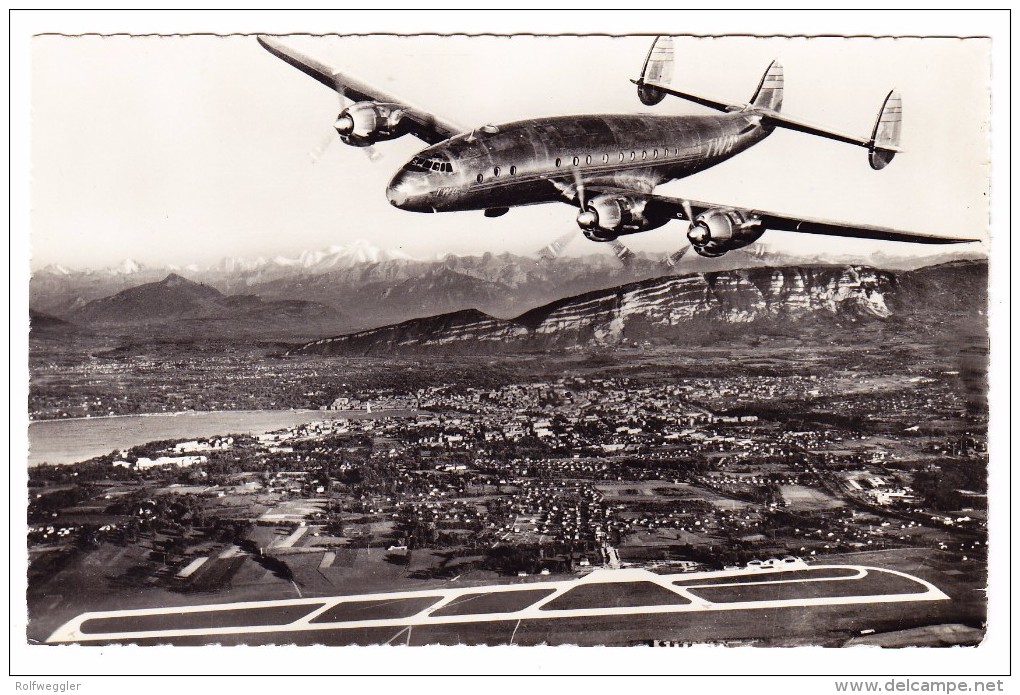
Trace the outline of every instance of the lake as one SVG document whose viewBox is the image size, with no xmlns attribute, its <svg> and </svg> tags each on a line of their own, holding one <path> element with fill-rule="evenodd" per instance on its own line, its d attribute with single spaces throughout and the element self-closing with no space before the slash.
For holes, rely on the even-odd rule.
<svg viewBox="0 0 1020 695">
<path fill-rule="evenodd" d="M 29 424 L 29 448 L 28 465 L 72 463 L 157 440 L 190 439 L 229 434 L 259 434 L 320 420 L 337 419 L 358 419 L 414 415 L 414 411 L 384 411 L 371 413 L 364 411 L 266 410 L 262 411 L 232 411 L 196 412 L 36 421 Z"/>
</svg>

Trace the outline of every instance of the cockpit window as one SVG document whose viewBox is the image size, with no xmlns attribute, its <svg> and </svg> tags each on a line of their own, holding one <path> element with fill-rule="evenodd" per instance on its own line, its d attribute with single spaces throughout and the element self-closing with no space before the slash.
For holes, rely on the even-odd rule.
<svg viewBox="0 0 1020 695">
<path fill-rule="evenodd" d="M 451 162 L 445 159 L 436 157 L 429 158 L 425 158 L 414 156 L 409 163 L 410 168 L 419 171 L 435 171 L 445 173 L 453 173 L 454 170 Z"/>
</svg>

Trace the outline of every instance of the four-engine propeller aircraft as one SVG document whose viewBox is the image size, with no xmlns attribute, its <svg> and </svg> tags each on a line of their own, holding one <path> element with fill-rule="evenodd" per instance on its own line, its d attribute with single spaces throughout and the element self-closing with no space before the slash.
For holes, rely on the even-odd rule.
<svg viewBox="0 0 1020 695">
<path fill-rule="evenodd" d="M 658 37 L 653 43 L 636 84 L 639 100 L 648 107 L 659 103 L 669 94 L 717 110 L 719 115 L 594 115 L 547 117 L 468 129 L 403 101 L 269 38 L 257 39 L 268 51 L 354 102 L 340 112 L 334 127 L 345 144 L 362 147 L 410 134 L 430 145 L 405 164 L 391 181 L 385 193 L 391 204 L 406 211 L 425 212 L 483 210 L 488 218 L 503 215 L 512 207 L 558 201 L 578 206 L 577 223 L 588 240 L 613 243 L 622 261 L 629 252 L 617 240 L 619 236 L 656 229 L 677 218 L 688 221 L 687 244 L 669 259 L 673 266 L 690 247 L 702 256 L 715 257 L 752 244 L 768 229 L 834 236 L 931 244 L 963 243 L 976 240 L 915 233 L 880 227 L 818 220 L 654 194 L 656 186 L 708 169 L 762 141 L 777 128 L 786 128 L 867 148 L 870 167 L 882 170 L 900 150 L 901 98 L 894 90 L 886 96 L 869 138 L 849 135 L 782 113 L 783 71 L 777 61 L 770 64 L 748 104 L 728 103 L 672 88 L 673 46 L 671 37 Z M 565 244 L 562 238 L 548 247 L 555 253 Z"/>
</svg>

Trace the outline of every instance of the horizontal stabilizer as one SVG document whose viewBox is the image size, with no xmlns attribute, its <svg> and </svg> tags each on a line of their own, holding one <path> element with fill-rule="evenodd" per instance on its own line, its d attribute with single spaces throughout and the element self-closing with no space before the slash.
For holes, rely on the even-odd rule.
<svg viewBox="0 0 1020 695">
<path fill-rule="evenodd" d="M 652 88 L 663 95 L 670 95 L 696 103 L 721 111 L 736 111 L 741 109 L 741 106 L 702 95 L 672 89 L 659 84 L 653 85 L 644 83 L 639 80 L 630 80 L 639 87 L 639 98 L 641 88 Z"/>
<path fill-rule="evenodd" d="M 871 147 L 871 142 L 870 138 L 843 133 L 809 121 L 785 114 L 762 108 L 763 123 L 770 126 L 783 128 L 864 147 Z"/>
<path fill-rule="evenodd" d="M 758 108 L 763 124 L 767 127 L 778 127 L 805 133 L 863 147 L 869 149 L 869 163 L 875 171 L 884 168 L 893 158 L 895 154 L 903 151 L 899 148 L 902 114 L 902 101 L 897 91 L 891 91 L 886 97 L 870 137 L 851 135 L 767 108 Z"/>
</svg>

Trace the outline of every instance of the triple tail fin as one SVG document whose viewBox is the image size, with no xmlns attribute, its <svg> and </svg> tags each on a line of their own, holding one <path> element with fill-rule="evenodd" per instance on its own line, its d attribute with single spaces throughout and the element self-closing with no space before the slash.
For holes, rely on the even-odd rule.
<svg viewBox="0 0 1020 695">
<path fill-rule="evenodd" d="M 882 169 L 890 163 L 896 154 L 902 151 L 899 147 L 902 116 L 902 101 L 895 89 L 887 95 L 870 137 L 849 134 L 781 112 L 784 87 L 784 73 L 781 65 L 775 60 L 769 65 L 758 85 L 749 104 L 735 104 L 703 95 L 675 89 L 669 86 L 673 73 L 673 40 L 666 35 L 655 39 L 645 61 L 640 78 L 631 82 L 637 85 L 640 102 L 650 106 L 660 103 L 668 94 L 723 112 L 749 111 L 759 116 L 763 127 L 769 129 L 778 127 L 855 145 L 868 149 L 870 166 L 876 170 Z"/>
<path fill-rule="evenodd" d="M 784 78 L 782 66 L 774 59 L 763 75 L 760 82 L 751 99 L 750 103 L 753 107 L 768 109 L 775 112 L 781 111 L 783 99 Z"/>
<path fill-rule="evenodd" d="M 721 111 L 739 110 L 741 106 L 685 91 L 675 90 L 669 86 L 673 76 L 674 58 L 674 48 L 672 36 L 657 36 L 647 55 L 639 78 L 630 81 L 636 85 L 640 101 L 647 106 L 657 105 L 668 95 L 679 97 Z"/>
<path fill-rule="evenodd" d="M 639 98 L 644 105 L 651 106 L 657 104 L 665 98 L 666 94 L 659 86 L 668 86 L 672 80 L 673 74 L 673 57 L 674 53 L 672 37 L 667 36 L 659 36 L 653 42 L 645 61 L 638 84 L 638 92 Z"/>
</svg>

